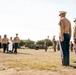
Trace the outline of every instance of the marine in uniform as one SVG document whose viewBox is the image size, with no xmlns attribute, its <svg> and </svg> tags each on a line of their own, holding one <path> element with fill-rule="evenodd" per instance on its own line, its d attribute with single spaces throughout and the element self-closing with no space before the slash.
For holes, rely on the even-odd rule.
<svg viewBox="0 0 76 75">
<path fill-rule="evenodd" d="M 47 45 L 47 42 L 44 43 L 45 52 L 47 52 L 47 47 L 48 49 Z"/>
<path fill-rule="evenodd" d="M 2 39 L 0 34 L 0 50 L 2 47 Z"/>
<path fill-rule="evenodd" d="M 3 53 L 5 53 L 6 49 L 8 54 L 8 40 L 7 35 L 4 35 L 4 38 L 2 39 L 3 49 Z"/>
<path fill-rule="evenodd" d="M 75 23 L 73 31 L 73 35 L 74 45 L 75 55 L 76 53 L 76 19 L 75 17 L 74 23 Z"/>
<path fill-rule="evenodd" d="M 66 13 L 68 12 L 64 11 L 60 11 L 59 13 L 61 14 L 59 14 L 60 18 L 59 24 L 60 34 L 59 35 L 62 49 L 63 55 L 62 65 L 65 66 L 69 66 L 69 46 L 71 35 L 71 25 L 70 21 L 66 18 Z"/>
<path fill-rule="evenodd" d="M 54 35 L 52 40 L 54 52 L 56 52 L 56 42 L 55 37 Z"/>
<path fill-rule="evenodd" d="M 14 39 L 14 46 L 15 48 L 14 53 L 17 53 L 18 43 L 19 45 L 20 40 L 18 36 L 18 34 L 16 34 L 16 37 Z"/>
</svg>

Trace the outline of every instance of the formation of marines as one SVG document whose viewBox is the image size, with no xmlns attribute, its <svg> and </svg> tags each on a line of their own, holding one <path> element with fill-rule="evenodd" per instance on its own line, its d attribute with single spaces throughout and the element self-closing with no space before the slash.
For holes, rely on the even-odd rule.
<svg viewBox="0 0 76 75">
<path fill-rule="evenodd" d="M 20 40 L 18 36 L 18 34 L 16 34 L 16 35 L 13 40 L 11 36 L 9 40 L 7 37 L 7 35 L 4 35 L 3 39 L 0 34 L 0 48 L 3 48 L 3 52 L 4 54 L 7 50 L 7 54 L 9 52 L 13 53 L 11 52 L 17 53 L 18 43 L 19 45 Z"/>
</svg>

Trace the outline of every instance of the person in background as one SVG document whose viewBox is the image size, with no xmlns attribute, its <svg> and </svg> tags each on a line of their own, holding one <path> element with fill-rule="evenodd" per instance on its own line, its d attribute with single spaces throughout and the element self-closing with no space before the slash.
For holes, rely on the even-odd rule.
<svg viewBox="0 0 76 75">
<path fill-rule="evenodd" d="M 73 51 L 73 44 L 71 40 L 70 45 L 70 49 L 72 53 Z"/>
<path fill-rule="evenodd" d="M 8 49 L 9 53 L 12 53 L 13 47 L 13 41 L 11 36 L 9 40 Z"/>
<path fill-rule="evenodd" d="M 17 33 L 15 38 L 14 36 L 14 46 L 15 48 L 14 53 L 17 53 L 18 44 L 20 43 L 20 40 Z"/>
<path fill-rule="evenodd" d="M 46 53 L 47 51 L 47 42 L 44 43 L 45 51 Z"/>
<path fill-rule="evenodd" d="M 52 40 L 54 52 L 56 52 L 56 43 L 55 36 L 53 36 Z"/>
<path fill-rule="evenodd" d="M 59 37 L 60 43 L 62 48 L 62 52 L 63 56 L 62 57 L 62 65 L 65 66 L 69 66 L 69 45 L 70 47 L 69 43 L 70 45 L 71 33 L 71 23 L 66 17 L 66 13 L 68 12 L 64 11 L 60 11 L 59 14 L 60 19 L 59 24 L 60 31 L 58 32 L 60 32 Z"/>
<path fill-rule="evenodd" d="M 3 53 L 5 53 L 6 49 L 8 54 L 8 40 L 7 35 L 4 35 L 4 38 L 2 39 L 3 49 Z"/>
<path fill-rule="evenodd" d="M 2 39 L 0 34 L 0 50 L 2 47 Z"/>
<path fill-rule="evenodd" d="M 73 35 L 74 46 L 75 56 L 76 56 L 76 17 L 74 20 L 75 26 L 74 24 Z M 76 63 L 76 59 L 74 62 Z M 76 57 L 75 57 L 75 58 L 76 58 Z"/>
</svg>

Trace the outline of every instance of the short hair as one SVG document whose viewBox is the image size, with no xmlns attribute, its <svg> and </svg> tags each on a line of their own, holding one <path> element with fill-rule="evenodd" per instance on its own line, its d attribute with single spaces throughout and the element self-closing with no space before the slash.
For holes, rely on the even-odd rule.
<svg viewBox="0 0 76 75">
<path fill-rule="evenodd" d="M 18 33 L 15 34 L 18 35 Z"/>
<path fill-rule="evenodd" d="M 5 33 L 4 37 L 8 36 L 6 35 Z"/>
<path fill-rule="evenodd" d="M 9 38 L 12 39 L 12 37 Z"/>
</svg>

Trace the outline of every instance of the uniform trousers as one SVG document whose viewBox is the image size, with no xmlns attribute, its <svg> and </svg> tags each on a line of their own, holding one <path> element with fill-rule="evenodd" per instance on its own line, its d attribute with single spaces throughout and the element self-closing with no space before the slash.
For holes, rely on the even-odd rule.
<svg viewBox="0 0 76 75">
<path fill-rule="evenodd" d="M 15 50 L 14 53 L 17 53 L 18 43 L 14 43 Z"/>
<path fill-rule="evenodd" d="M 3 44 L 3 51 L 5 54 L 6 49 L 8 53 L 8 45 L 7 44 Z"/>
<path fill-rule="evenodd" d="M 76 55 L 76 39 L 74 39 L 74 49 Z"/>
<path fill-rule="evenodd" d="M 62 65 L 67 66 L 69 65 L 69 48 L 70 36 L 69 34 L 64 34 L 64 40 L 65 41 L 61 42 L 61 44 L 63 55 L 63 59 L 62 62 L 63 60 Z"/>
<path fill-rule="evenodd" d="M 2 48 L 2 44 L 0 42 L 0 48 Z"/>
</svg>

